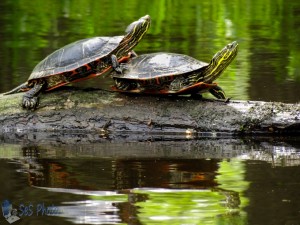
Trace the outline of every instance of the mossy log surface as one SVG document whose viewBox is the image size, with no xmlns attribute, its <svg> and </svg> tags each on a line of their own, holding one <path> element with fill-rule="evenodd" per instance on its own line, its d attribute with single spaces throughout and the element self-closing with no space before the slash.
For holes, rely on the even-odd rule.
<svg viewBox="0 0 300 225">
<path fill-rule="evenodd" d="M 4 96 L 0 94 L 0 133 L 15 133 L 35 131 L 42 132 L 55 131 L 76 132 L 98 132 L 102 134 L 115 133 L 136 132 L 140 134 L 158 133 L 163 134 L 212 135 L 232 134 L 236 135 L 255 134 L 261 134 L 272 135 L 276 134 L 287 135 L 300 133 L 300 104 L 288 104 L 273 102 L 231 101 L 227 103 L 216 101 L 186 97 L 166 97 L 139 95 L 128 95 L 101 90 L 83 89 L 69 87 L 40 95 L 40 106 L 34 111 L 28 111 L 21 108 L 22 93 Z"/>
</svg>

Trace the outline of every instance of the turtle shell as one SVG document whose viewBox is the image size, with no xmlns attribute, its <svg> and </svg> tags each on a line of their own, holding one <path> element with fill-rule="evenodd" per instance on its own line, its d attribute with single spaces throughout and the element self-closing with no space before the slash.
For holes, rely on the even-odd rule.
<svg viewBox="0 0 300 225">
<path fill-rule="evenodd" d="M 114 73 L 112 77 L 118 78 L 138 80 L 146 80 L 157 79 L 170 76 L 178 76 L 186 74 L 202 68 L 208 65 L 208 63 L 203 62 L 186 55 L 173 53 L 154 53 L 148 54 L 141 55 L 131 59 L 125 66 L 126 70 L 123 74 Z"/>
<path fill-rule="evenodd" d="M 117 48 L 124 36 L 116 36 L 114 37 L 97 37 L 89 38 L 77 41 L 67 45 L 57 50 L 48 56 L 46 58 L 36 65 L 28 79 L 28 81 L 47 77 L 64 73 L 70 71 L 72 71 L 82 66 L 86 65 L 102 58 L 106 56 L 112 52 L 116 48 Z"/>
</svg>

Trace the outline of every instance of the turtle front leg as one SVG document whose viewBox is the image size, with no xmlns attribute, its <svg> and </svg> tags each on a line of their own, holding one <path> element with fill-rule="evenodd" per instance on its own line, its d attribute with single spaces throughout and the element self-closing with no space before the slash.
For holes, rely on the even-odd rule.
<svg viewBox="0 0 300 225">
<path fill-rule="evenodd" d="M 111 61 L 112 67 L 117 73 L 122 74 L 123 71 L 120 65 L 116 56 L 117 55 L 111 55 Z"/>
<path fill-rule="evenodd" d="M 214 87 L 210 89 L 209 90 L 210 93 L 218 99 L 224 99 L 225 101 L 229 100 L 226 98 L 226 95 L 224 91 L 221 87 L 217 86 Z"/>
<path fill-rule="evenodd" d="M 138 55 L 135 51 L 131 50 L 132 51 L 128 54 L 130 54 L 130 58 L 134 58 L 138 56 Z"/>
<path fill-rule="evenodd" d="M 25 109 L 30 110 L 35 110 L 39 103 L 39 99 L 38 96 L 42 90 L 45 86 L 46 85 L 45 81 L 40 81 L 34 85 L 35 86 L 23 95 L 22 103 L 22 107 Z"/>
</svg>

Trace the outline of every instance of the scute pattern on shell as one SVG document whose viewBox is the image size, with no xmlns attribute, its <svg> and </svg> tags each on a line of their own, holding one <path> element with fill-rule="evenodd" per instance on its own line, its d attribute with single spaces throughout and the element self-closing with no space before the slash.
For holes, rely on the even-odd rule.
<svg viewBox="0 0 300 225">
<path fill-rule="evenodd" d="M 106 56 L 112 52 L 119 44 L 123 38 L 123 36 L 117 36 L 113 37 L 97 37 L 89 38 L 77 41 L 63 47 L 57 50 L 48 56 L 43 60 L 39 63 L 36 66 L 28 79 L 29 80 L 50 76 L 62 73 L 73 70 L 77 68 L 93 61 Z"/>
<path fill-rule="evenodd" d="M 127 71 L 123 74 L 114 74 L 114 77 L 120 78 L 133 79 L 149 79 L 158 77 L 162 77 L 170 75 L 179 75 L 193 71 L 201 68 L 209 64 L 195 59 L 189 56 L 180 54 L 172 53 L 152 53 L 138 56 L 137 58 L 133 58 L 128 64 Z"/>
</svg>

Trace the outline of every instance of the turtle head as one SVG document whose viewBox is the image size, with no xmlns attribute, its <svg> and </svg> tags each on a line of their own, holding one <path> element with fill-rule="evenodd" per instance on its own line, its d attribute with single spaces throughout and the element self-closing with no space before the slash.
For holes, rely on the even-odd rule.
<svg viewBox="0 0 300 225">
<path fill-rule="evenodd" d="M 139 37 L 139 39 L 141 39 L 145 33 L 146 33 L 150 26 L 151 20 L 149 15 L 145 15 L 138 20 L 133 22 L 129 25 L 128 26 L 125 31 L 126 35 L 127 37 L 127 35 Z"/>
<path fill-rule="evenodd" d="M 126 33 L 122 40 L 120 44 L 120 50 L 127 52 L 134 48 L 143 37 L 148 30 L 150 26 L 151 20 L 149 15 L 148 15 L 141 17 L 139 20 L 135 21 L 128 26 L 125 32 Z"/>
<path fill-rule="evenodd" d="M 238 43 L 235 41 L 227 45 L 220 51 L 215 54 L 207 68 L 204 75 L 204 82 L 210 83 L 212 82 L 219 77 L 226 68 L 233 60 L 237 54 L 238 50 Z"/>
</svg>

